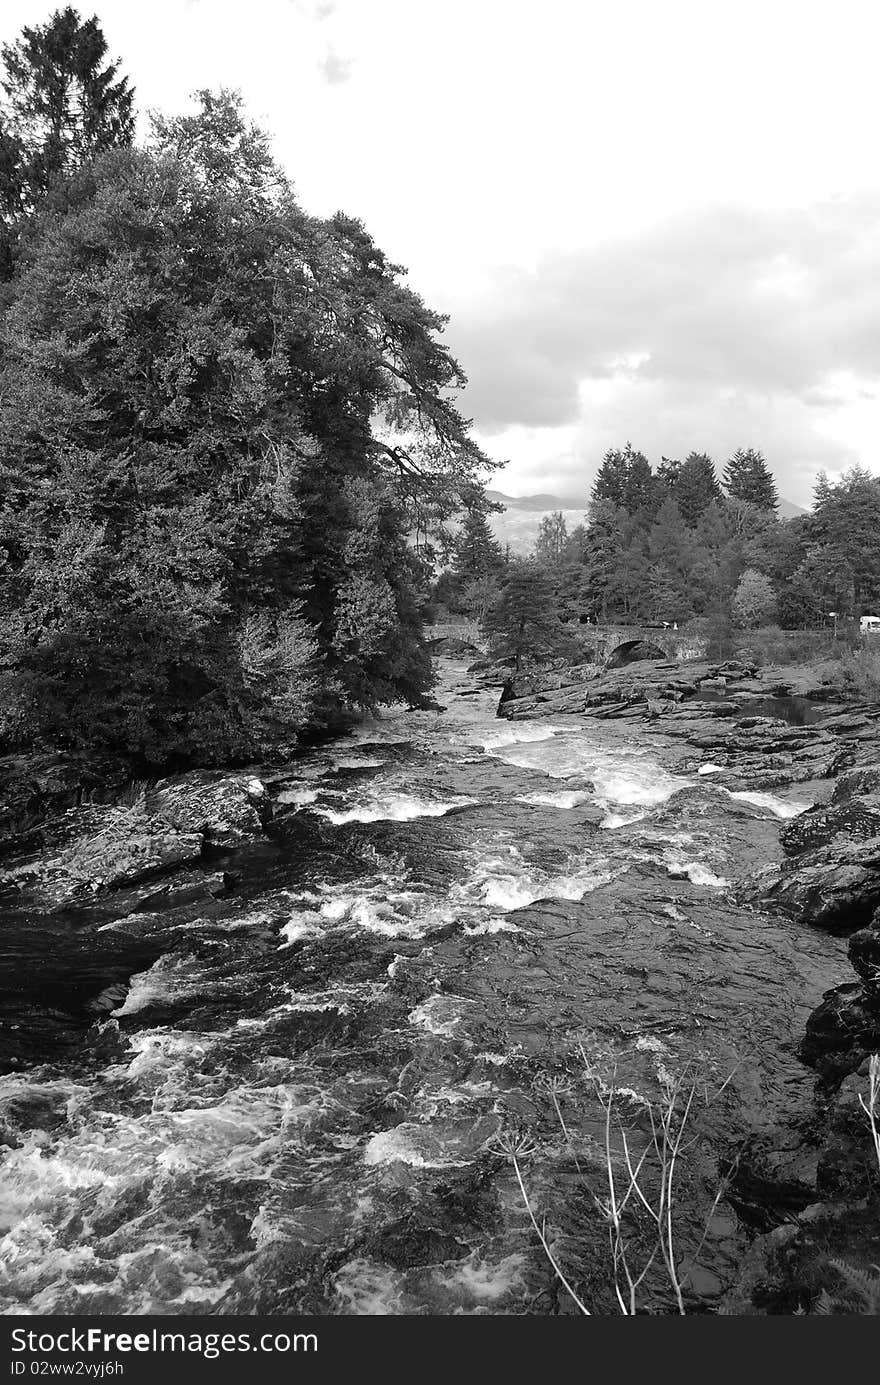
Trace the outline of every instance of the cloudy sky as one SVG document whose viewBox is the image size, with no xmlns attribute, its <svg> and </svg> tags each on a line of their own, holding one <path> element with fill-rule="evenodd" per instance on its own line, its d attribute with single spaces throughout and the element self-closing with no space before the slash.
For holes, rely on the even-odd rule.
<svg viewBox="0 0 880 1385">
<path fill-rule="evenodd" d="M 97 12 L 112 48 L 137 86 L 140 106 L 182 110 L 198 86 L 240 88 L 253 114 L 269 127 L 306 208 L 321 215 L 340 207 L 362 217 L 385 251 L 408 266 L 411 285 L 451 317 L 448 336 L 471 381 L 463 404 L 488 452 L 509 462 L 495 484 L 513 494 L 552 490 L 583 495 L 605 448 L 630 440 L 653 459 L 707 449 L 720 464 L 738 444 L 762 447 L 787 498 L 807 503 L 817 469 L 836 473 L 857 460 L 880 473 L 880 84 L 876 78 L 880 11 L 874 0 L 736 0 L 293 0 L 84 0 L 80 13 Z M 57 7 L 49 0 L 1 0 L 0 37 L 7 41 Z"/>
</svg>

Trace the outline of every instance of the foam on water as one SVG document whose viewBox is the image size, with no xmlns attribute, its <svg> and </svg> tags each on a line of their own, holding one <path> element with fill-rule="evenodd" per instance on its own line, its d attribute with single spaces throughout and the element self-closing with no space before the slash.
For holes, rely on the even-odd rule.
<svg viewBox="0 0 880 1385">
<path fill-rule="evenodd" d="M 409 1022 L 435 1036 L 452 1037 L 460 1024 L 468 1008 L 469 1003 L 459 997 L 445 994 L 430 997 L 412 1010 L 408 1016 Z"/>
<path fill-rule="evenodd" d="M 666 857 L 665 863 L 670 875 L 677 877 L 686 876 L 694 885 L 715 888 L 728 888 L 731 882 L 727 879 L 716 874 L 704 863 L 699 861 L 686 861 L 672 855 Z"/>
<path fill-rule="evenodd" d="M 382 873 L 375 881 L 356 891 L 342 886 L 324 886 L 322 893 L 311 893 L 304 898 L 314 906 L 294 916 L 282 930 L 287 945 L 302 938 L 320 936 L 330 928 L 350 928 L 391 938 L 396 937 L 419 938 L 454 921 L 457 911 L 454 903 L 447 898 L 438 898 L 421 890 L 400 888 L 401 880 Z"/>
<path fill-rule="evenodd" d="M 354 822 L 366 823 L 378 821 L 408 821 L 421 817 L 442 817 L 454 808 L 476 803 L 476 799 L 460 797 L 445 801 L 423 799 L 407 793 L 391 791 L 385 794 L 372 797 L 347 809 L 337 810 L 320 806 L 316 811 L 336 826 Z"/>
<path fill-rule="evenodd" d="M 482 1259 L 477 1252 L 473 1252 L 466 1259 L 449 1268 L 442 1268 L 435 1273 L 439 1285 L 448 1291 L 462 1293 L 466 1296 L 481 1301 L 497 1303 L 524 1284 L 525 1256 L 517 1252 L 511 1254 L 496 1262 L 492 1262 Z"/>
<path fill-rule="evenodd" d="M 196 958 L 189 956 L 168 955 L 161 956 L 147 971 L 132 976 L 124 1003 L 110 1013 L 117 1018 L 134 1014 L 156 1003 L 188 1000 L 217 988 L 216 977 L 210 976 Z"/>
<path fill-rule="evenodd" d="M 606 883 L 614 876 L 606 858 L 591 860 L 558 874 L 553 874 L 525 861 L 518 847 L 508 845 L 506 850 L 497 850 L 494 854 L 480 857 L 474 864 L 474 872 L 465 886 L 455 888 L 454 894 L 494 910 L 506 912 L 524 908 L 541 900 L 554 898 L 578 902 L 589 892 Z"/>
<path fill-rule="evenodd" d="M 301 807 L 314 803 L 320 794 L 320 789 L 298 786 L 281 791 L 278 795 L 278 802 L 282 804 L 289 804 Z"/>
<path fill-rule="evenodd" d="M 529 794 L 517 796 L 515 801 L 536 806 L 546 806 L 564 809 L 572 809 L 593 799 L 592 790 L 563 790 L 556 792 L 536 792 Z"/>
<path fill-rule="evenodd" d="M 495 753 L 503 748 L 523 744 L 544 742 L 553 738 L 561 728 L 544 724 L 516 723 L 499 730 L 486 737 L 482 735 L 471 743 L 481 746 L 488 753 Z M 497 758 L 508 758 L 502 754 Z"/>
<path fill-rule="evenodd" d="M 333 1282 L 333 1288 L 345 1314 L 361 1316 L 398 1315 L 404 1313 L 399 1273 L 364 1257 L 357 1257 L 343 1265 L 337 1273 Z"/>
<path fill-rule="evenodd" d="M 547 736 L 546 729 L 515 726 L 506 737 L 502 734 L 484 745 L 494 757 L 516 766 L 543 772 L 553 779 L 587 779 L 594 785 L 592 795 L 587 790 L 538 791 L 521 797 L 519 801 L 571 809 L 590 798 L 607 811 L 603 826 L 614 827 L 638 821 L 695 781 L 666 770 L 637 747 L 603 744 L 595 732 L 586 732 L 578 728 L 554 727 L 552 736 Z"/>
<path fill-rule="evenodd" d="M 770 813 L 779 819 L 790 819 L 800 815 L 813 805 L 807 801 L 795 801 L 785 800 L 771 793 L 762 791 L 737 791 L 721 790 L 729 795 L 732 799 L 746 803 Z"/>
<path fill-rule="evenodd" d="M 710 762 L 706 762 L 698 767 L 697 773 L 702 776 L 723 772 L 726 767 Z"/>
</svg>

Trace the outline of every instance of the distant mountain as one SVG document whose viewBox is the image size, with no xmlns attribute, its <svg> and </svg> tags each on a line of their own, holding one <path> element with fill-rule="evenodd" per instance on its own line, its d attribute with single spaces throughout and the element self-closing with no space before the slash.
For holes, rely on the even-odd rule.
<svg viewBox="0 0 880 1385">
<path fill-rule="evenodd" d="M 580 508 L 584 510 L 586 503 L 586 494 L 582 497 L 574 496 L 564 497 L 552 494 L 540 494 L 521 497 L 511 497 L 499 491 L 488 489 L 486 493 L 490 500 L 503 504 L 509 509 L 529 511 L 539 511 L 543 514 L 558 509 Z"/>
<path fill-rule="evenodd" d="M 799 506 L 788 500 L 780 498 L 778 513 L 780 518 L 784 519 L 791 518 L 808 513 L 806 508 Z"/>
<path fill-rule="evenodd" d="M 486 490 L 489 499 L 506 507 L 504 512 L 488 515 L 489 521 L 496 537 L 503 546 L 509 545 L 511 552 L 523 555 L 532 551 L 539 531 L 541 519 L 552 511 L 561 510 L 565 518 L 569 533 L 584 520 L 586 497 L 580 499 L 550 494 L 542 494 L 520 497 L 510 497 L 498 491 Z"/>
<path fill-rule="evenodd" d="M 508 545 L 513 553 L 524 554 L 531 552 L 539 531 L 541 519 L 553 511 L 560 510 L 564 515 L 569 533 L 579 524 L 583 523 L 587 496 L 565 496 L 546 493 L 512 498 L 499 491 L 489 489 L 486 493 L 489 499 L 506 507 L 504 512 L 489 515 L 489 521 L 496 537 L 502 545 Z M 780 499 L 779 517 L 785 519 L 808 513 L 805 509 L 785 499 Z"/>
</svg>

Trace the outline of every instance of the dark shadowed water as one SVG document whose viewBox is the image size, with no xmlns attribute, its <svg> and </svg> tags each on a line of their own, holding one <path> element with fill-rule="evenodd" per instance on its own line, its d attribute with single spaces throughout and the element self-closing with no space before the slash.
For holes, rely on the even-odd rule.
<svg viewBox="0 0 880 1385">
<path fill-rule="evenodd" d="M 739 708 L 738 715 L 775 718 L 796 726 L 812 725 L 820 722 L 832 712 L 840 710 L 839 704 L 824 704 L 799 695 L 734 698 Z M 732 700 L 729 693 L 699 690 L 685 699 L 715 704 L 728 703 Z"/>
<path fill-rule="evenodd" d="M 618 1108 L 636 1146 L 645 1135 L 648 1104 L 682 1071 L 700 1077 L 679 1190 L 681 1261 L 691 1303 L 710 1307 L 731 1280 L 747 1245 L 747 1229 L 723 1197 L 694 1255 L 721 1174 L 743 1140 L 808 1105 L 812 1079 L 793 1054 L 808 1011 L 846 974 L 842 943 L 735 907 L 727 883 L 776 854 L 778 822 L 808 805 L 801 794 L 729 793 L 641 729 L 576 719 L 510 724 L 495 719 L 495 694 L 475 691 L 461 666 L 445 665 L 442 713 L 394 713 L 293 765 L 270 837 L 235 857 L 242 883 L 236 896 L 183 923 L 149 913 L 106 924 L 102 935 L 146 957 L 113 1012 L 75 1046 L 0 1079 L 0 1114 L 7 1144 L 0 1165 L 0 1296 L 6 1313 L 552 1313 L 572 1310 L 534 1236 L 510 1159 L 498 1145 L 498 1133 L 529 1136 L 520 1167 L 537 1216 L 545 1215 L 556 1254 L 596 1311 L 614 1311 L 606 1229 L 593 1197 L 606 1191 L 602 1095 L 616 1083 Z M 16 946 L 27 958 L 27 920 L 17 920 Z M 658 1285 L 654 1306 L 671 1307 Z"/>
</svg>

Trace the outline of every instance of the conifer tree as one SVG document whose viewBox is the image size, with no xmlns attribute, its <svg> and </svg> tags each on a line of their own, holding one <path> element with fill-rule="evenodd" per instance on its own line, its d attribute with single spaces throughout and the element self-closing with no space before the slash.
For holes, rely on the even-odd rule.
<svg viewBox="0 0 880 1385">
<path fill-rule="evenodd" d="M 527 658 L 538 660 L 566 654 L 572 650 L 572 639 L 560 618 L 553 586 L 548 572 L 532 560 L 514 560 L 509 565 L 497 600 L 486 614 L 482 627 L 494 656 L 511 662 L 516 672 Z"/>
<path fill-rule="evenodd" d="M 672 493 L 685 523 L 692 526 L 713 501 L 721 501 L 722 494 L 711 458 L 703 453 L 691 452 L 681 466 L 672 488 Z"/>
<path fill-rule="evenodd" d="M 737 449 L 725 468 L 724 484 L 730 498 L 746 502 L 760 509 L 773 512 L 778 508 L 779 500 L 775 482 L 762 453 L 758 449 Z"/>
<path fill-rule="evenodd" d="M 2 218 L 2 272 L 6 278 L 12 272 L 16 244 L 26 217 L 33 213 L 54 183 L 105 150 L 131 144 L 134 133 L 134 92 L 125 76 L 119 76 L 119 62 L 107 62 L 107 44 L 96 16 L 84 21 L 72 6 L 56 11 L 45 24 L 24 28 L 19 39 L 2 47 L 6 101 L 0 116 L 0 214 Z"/>
<path fill-rule="evenodd" d="M 464 583 L 492 576 L 503 566 L 503 555 L 500 545 L 493 534 L 484 510 L 479 506 L 473 505 L 467 511 L 455 541 L 453 571 L 456 577 Z"/>
</svg>

